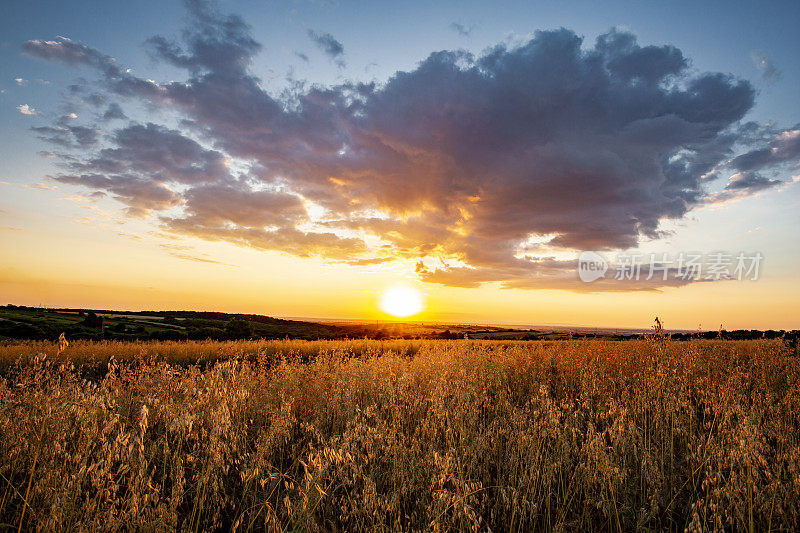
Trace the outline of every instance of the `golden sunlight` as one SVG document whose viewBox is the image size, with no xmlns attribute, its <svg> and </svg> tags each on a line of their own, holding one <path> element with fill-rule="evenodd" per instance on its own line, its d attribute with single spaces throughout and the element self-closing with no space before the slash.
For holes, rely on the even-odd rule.
<svg viewBox="0 0 800 533">
<path fill-rule="evenodd" d="M 397 286 L 388 289 L 383 293 L 380 302 L 380 306 L 381 310 L 388 314 L 398 317 L 406 317 L 414 315 L 422 311 L 424 306 L 424 300 L 422 294 L 417 290 L 413 288 L 405 286 Z"/>
</svg>

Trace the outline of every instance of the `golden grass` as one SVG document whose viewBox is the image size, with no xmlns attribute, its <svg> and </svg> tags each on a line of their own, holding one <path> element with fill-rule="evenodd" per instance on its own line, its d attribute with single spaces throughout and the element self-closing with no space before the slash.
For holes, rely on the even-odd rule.
<svg viewBox="0 0 800 533">
<path fill-rule="evenodd" d="M 72 363 L 76 365 L 105 366 L 112 357 L 118 362 L 164 361 L 176 365 L 204 364 L 236 358 L 255 359 L 271 359 L 285 357 L 310 359 L 321 353 L 335 352 L 361 356 L 391 352 L 402 355 L 414 354 L 423 341 L 398 339 L 379 341 L 361 339 L 347 340 L 273 340 L 264 339 L 249 341 L 95 341 L 77 340 L 69 342 L 69 349 L 62 354 L 59 343 L 43 341 L 10 342 L 0 345 L 0 371 L 21 360 L 27 360 L 37 355 L 51 361 Z"/>
<path fill-rule="evenodd" d="M 800 516 L 800 363 L 780 341 L 639 341 L 484 342 L 476 341 L 280 341 L 168 343 L 71 343 L 56 362 L 57 344 L 25 343 L 0 346 L 0 359 L 6 364 L 0 386 L 0 527 L 10 529 L 75 530 L 472 530 L 479 531 L 584 530 L 797 530 Z M 64 358 L 86 365 L 103 364 L 102 373 L 83 371 Z"/>
</svg>

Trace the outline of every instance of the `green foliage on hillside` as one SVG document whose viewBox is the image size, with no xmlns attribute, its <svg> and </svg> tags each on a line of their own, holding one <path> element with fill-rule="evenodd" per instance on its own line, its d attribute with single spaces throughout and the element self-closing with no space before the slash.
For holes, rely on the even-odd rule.
<svg viewBox="0 0 800 533">
<path fill-rule="evenodd" d="M 41 340 L 57 338 L 62 331 L 69 339 L 106 340 L 201 340 L 205 339 L 228 340 L 263 338 L 333 339 L 356 335 L 356 330 L 311 322 L 286 320 L 257 315 L 234 315 L 225 313 L 184 311 L 170 312 L 122 312 L 114 311 L 67 309 L 49 310 L 10 305 L 0 308 L 0 338 Z"/>
</svg>

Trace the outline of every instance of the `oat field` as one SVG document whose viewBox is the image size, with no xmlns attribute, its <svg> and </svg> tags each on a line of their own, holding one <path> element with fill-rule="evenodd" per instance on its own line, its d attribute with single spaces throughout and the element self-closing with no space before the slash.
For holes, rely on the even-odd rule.
<svg viewBox="0 0 800 533">
<path fill-rule="evenodd" d="M 3 530 L 290 531 L 579 531 L 787 531 L 800 529 L 800 364 L 794 350 L 780 341 L 677 341 L 658 338 L 618 342 L 593 340 L 545 342 L 441 341 L 253 341 L 249 342 L 73 343 L 57 356 L 57 344 L 32 342 L 0 345 L 0 526 Z"/>
</svg>

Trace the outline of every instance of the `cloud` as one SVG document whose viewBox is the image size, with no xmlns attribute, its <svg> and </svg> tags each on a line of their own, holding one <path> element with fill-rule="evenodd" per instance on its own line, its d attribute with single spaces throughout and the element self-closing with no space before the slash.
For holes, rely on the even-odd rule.
<svg viewBox="0 0 800 533">
<path fill-rule="evenodd" d="M 227 266 L 238 266 L 212 259 L 207 254 L 201 253 L 196 253 L 192 247 L 184 245 L 167 243 L 162 243 L 159 246 L 173 256 L 177 258 L 189 261 L 196 262 L 222 265 Z"/>
<path fill-rule="evenodd" d="M 51 61 L 58 61 L 71 66 L 83 65 L 96 67 L 108 75 L 114 75 L 120 72 L 115 60 L 109 56 L 102 54 L 96 50 L 58 35 L 55 39 L 49 41 L 45 40 L 30 40 L 23 44 L 22 51 L 32 56 Z"/>
<path fill-rule="evenodd" d="M 217 151 L 206 149 L 198 143 L 175 130 L 151 123 L 143 124 L 136 124 L 114 131 L 111 139 L 113 147 L 103 148 L 93 157 L 72 165 L 71 169 L 83 172 L 101 172 L 118 175 L 135 175 L 155 182 L 168 183 L 196 184 L 223 180 L 229 175 L 224 154 Z"/>
<path fill-rule="evenodd" d="M 676 287 L 685 286 L 693 281 L 679 277 L 677 268 L 667 268 L 665 280 L 663 271 L 657 270 L 665 266 L 656 264 L 653 276 L 649 275 L 649 263 L 642 264 L 639 279 L 623 280 L 615 279 L 615 273 L 612 269 L 604 277 L 589 283 L 579 280 L 577 260 L 566 260 L 549 257 L 536 258 L 536 269 L 532 273 L 528 265 L 520 265 L 517 272 L 507 266 L 499 266 L 494 269 L 462 267 L 450 267 L 429 269 L 424 263 L 418 262 L 415 270 L 421 281 L 465 288 L 475 288 L 486 282 L 502 280 L 503 288 L 530 289 L 553 289 L 588 292 L 660 291 L 666 287 Z"/>
<path fill-rule="evenodd" d="M 249 32 L 249 26 L 237 15 L 222 15 L 206 0 L 190 0 L 185 2 L 192 20 L 191 26 L 185 34 L 184 47 L 159 35 L 148 39 L 147 46 L 154 57 L 194 72 L 213 71 L 221 74 L 232 75 L 241 74 L 249 67 L 253 55 L 261 49 L 261 45 L 253 39 Z"/>
<path fill-rule="evenodd" d="M 344 54 L 344 48 L 342 44 L 329 33 L 318 33 L 311 29 L 307 29 L 307 34 L 312 41 L 331 59 L 337 62 L 340 67 L 344 66 L 343 56 Z"/>
<path fill-rule="evenodd" d="M 122 120 L 127 118 L 120 105 L 116 103 L 111 103 L 108 107 L 104 113 L 102 118 L 105 120 L 109 120 L 118 119 Z"/>
<path fill-rule="evenodd" d="M 800 159 L 800 123 L 792 128 L 774 133 L 766 146 L 749 151 L 734 158 L 729 163 L 730 167 L 742 172 L 755 171 L 771 166 L 794 162 Z"/>
<path fill-rule="evenodd" d="M 25 104 L 17 106 L 17 108 L 21 114 L 26 115 L 34 115 L 37 113 L 35 109 L 27 104 Z"/>
<path fill-rule="evenodd" d="M 747 197 L 753 196 L 762 191 L 786 185 L 786 182 L 779 180 L 769 179 L 755 172 L 748 171 L 735 174 L 731 176 L 723 191 L 713 194 L 708 197 L 708 203 L 713 204 L 720 204 L 732 202 Z"/>
<path fill-rule="evenodd" d="M 108 191 L 119 201 L 127 205 L 127 215 L 137 218 L 146 218 L 154 211 L 161 211 L 169 209 L 181 204 L 183 200 L 178 194 L 166 185 L 130 176 L 116 176 L 112 178 L 97 174 L 90 174 L 76 175 L 61 175 L 54 178 L 61 183 Z"/>
<path fill-rule="evenodd" d="M 366 258 L 347 260 L 346 263 L 352 266 L 369 266 L 381 264 L 395 261 L 395 258 L 390 256 L 385 257 L 376 257 Z"/>
<path fill-rule="evenodd" d="M 85 103 L 94 107 L 99 107 L 106 102 L 106 96 L 97 92 L 93 92 L 89 93 L 89 86 L 87 81 L 81 78 L 75 83 L 68 86 L 68 90 L 71 95 L 80 95 L 79 100 L 83 103 Z"/>
<path fill-rule="evenodd" d="M 781 79 L 782 73 L 777 67 L 766 52 L 759 50 L 754 50 L 750 52 L 750 57 L 755 67 L 761 72 L 763 79 L 769 82 L 775 82 Z"/>
<path fill-rule="evenodd" d="M 100 134 L 100 130 L 83 126 L 69 126 L 62 120 L 58 124 L 51 126 L 45 126 L 33 127 L 30 129 L 38 134 L 38 138 L 46 142 L 67 148 L 87 148 L 97 143 Z"/>
<path fill-rule="evenodd" d="M 106 99 L 103 95 L 97 93 L 93 93 L 87 95 L 82 98 L 82 101 L 86 103 L 95 107 L 98 107 L 105 103 Z"/>
<path fill-rule="evenodd" d="M 459 35 L 463 37 L 470 37 L 474 29 L 474 25 L 465 26 L 463 23 L 452 22 L 449 27 Z"/>
<path fill-rule="evenodd" d="M 191 21 L 180 43 L 156 37 L 147 42 L 154 57 L 187 71 L 184 80 L 159 82 L 135 76 L 101 52 L 64 38 L 26 43 L 26 52 L 39 57 L 92 66 L 102 72 L 104 93 L 131 98 L 180 118 L 181 132 L 152 122 L 104 132 L 107 146 L 90 145 L 65 165 L 67 172 L 55 180 L 105 192 L 123 202 L 133 216 L 154 216 L 171 233 L 353 264 L 373 264 L 389 256 L 411 262 L 441 260 L 440 267 L 416 272 L 425 281 L 466 287 L 494 281 L 508 287 L 577 289 L 575 264 L 554 258 L 580 249 L 603 250 L 634 248 L 641 240 L 662 237 L 661 221 L 681 219 L 695 208 L 720 200 L 720 194 L 739 195 L 776 186 L 755 176 L 734 179 L 723 192 L 709 192 L 709 187 L 728 170 L 753 172 L 796 159 L 792 129 L 766 137 L 740 121 L 754 105 L 755 91 L 749 83 L 724 74 L 696 72 L 680 50 L 672 46 L 642 46 L 633 34 L 614 29 L 588 44 L 570 30 L 539 31 L 521 45 L 496 45 L 477 57 L 463 51 L 435 51 L 409 71 L 398 71 L 383 84 L 297 85 L 280 95 L 269 94 L 249 69 L 260 47 L 241 18 L 217 13 L 208 3 L 188 2 Z M 344 53 L 337 40 L 309 32 L 332 59 Z M 652 290 L 660 284 L 628 285 L 629 289 Z M 736 149 L 757 155 L 736 161 Z M 620 282 L 603 290 L 620 290 Z"/>
<path fill-rule="evenodd" d="M 771 180 L 754 173 L 742 173 L 733 175 L 726 186 L 726 190 L 739 191 L 747 190 L 748 191 L 759 191 L 774 186 L 783 182 L 776 180 Z"/>
<path fill-rule="evenodd" d="M 45 183 L 39 182 L 34 184 L 30 187 L 43 190 L 57 190 L 59 186 L 53 185 L 49 185 Z"/>
<path fill-rule="evenodd" d="M 258 227 L 225 223 L 224 219 L 206 220 L 201 214 L 185 217 L 163 218 L 167 230 L 183 235 L 195 237 L 211 241 L 224 241 L 249 247 L 259 250 L 278 250 L 300 257 L 320 256 L 339 261 L 349 261 L 368 250 L 361 239 L 341 237 L 331 232 L 307 232 L 292 226 L 266 227 Z"/>
<path fill-rule="evenodd" d="M 132 75 L 129 69 L 121 69 L 115 59 L 95 49 L 61 36 L 57 36 L 54 40 L 31 40 L 24 43 L 22 47 L 23 52 L 33 57 L 49 61 L 59 62 L 74 67 L 83 66 L 92 67 L 99 70 L 105 77 L 107 82 L 115 93 L 127 96 L 157 96 L 159 88 L 152 80 L 143 80 Z"/>
<path fill-rule="evenodd" d="M 228 182 L 230 183 L 207 185 L 191 189 L 185 196 L 188 211 L 192 213 L 190 222 L 206 228 L 222 228 L 231 226 L 253 228 L 276 227 L 288 227 L 306 218 L 306 211 L 300 198 L 294 195 L 278 191 L 263 190 L 257 191 L 240 183 Z"/>
</svg>

